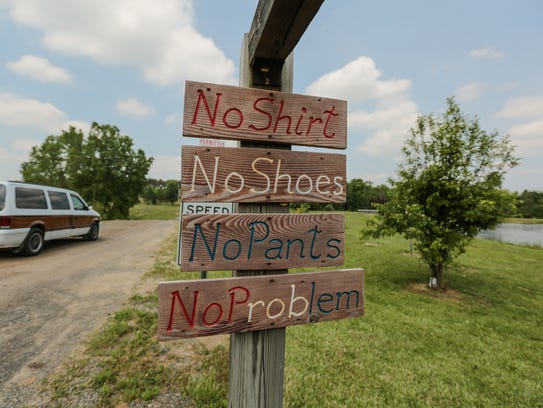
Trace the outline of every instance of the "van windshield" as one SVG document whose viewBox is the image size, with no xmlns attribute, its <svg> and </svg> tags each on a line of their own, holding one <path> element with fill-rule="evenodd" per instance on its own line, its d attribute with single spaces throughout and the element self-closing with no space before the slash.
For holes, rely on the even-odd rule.
<svg viewBox="0 0 543 408">
<path fill-rule="evenodd" d="M 5 185 L 1 185 L 0 183 L 0 211 L 3 210 L 5 203 L 6 188 Z"/>
</svg>

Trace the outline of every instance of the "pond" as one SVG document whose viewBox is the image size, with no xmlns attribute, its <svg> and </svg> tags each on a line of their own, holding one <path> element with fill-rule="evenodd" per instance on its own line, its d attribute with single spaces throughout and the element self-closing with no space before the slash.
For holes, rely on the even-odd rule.
<svg viewBox="0 0 543 408">
<path fill-rule="evenodd" d="M 499 225 L 493 230 L 486 230 L 481 232 L 478 237 L 480 238 L 516 244 L 523 244 L 543 246 L 543 224 L 525 224 L 505 223 Z"/>
</svg>

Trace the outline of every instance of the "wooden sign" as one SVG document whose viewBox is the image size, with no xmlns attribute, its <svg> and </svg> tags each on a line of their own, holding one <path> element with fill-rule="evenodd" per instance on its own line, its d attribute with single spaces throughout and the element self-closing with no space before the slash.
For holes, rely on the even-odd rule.
<svg viewBox="0 0 543 408">
<path fill-rule="evenodd" d="M 274 214 L 182 215 L 180 263 L 182 271 L 201 271 L 237 269 L 259 269 L 263 270 L 302 267 L 341 266 L 344 261 L 344 215 L 336 213 L 328 214 Z"/>
<path fill-rule="evenodd" d="M 277 202 L 281 203 L 296 202 L 319 202 L 342 203 L 346 201 L 346 156 L 342 154 L 330 154 L 271 149 L 245 148 L 217 148 L 194 146 L 182 146 L 181 201 L 234 202 Z"/>
<path fill-rule="evenodd" d="M 276 143 L 345 149 L 347 137 L 347 102 L 343 100 L 302 95 L 250 88 L 186 81 L 183 118 L 183 136 L 272 142 Z"/>
<path fill-rule="evenodd" d="M 160 282 L 158 287 L 159 327 L 159 340 L 163 340 L 259 330 L 363 316 L 364 312 L 364 269 L 347 269 L 343 270 L 285 275 L 273 275 L 253 277 L 240 277 L 220 279 Z"/>
</svg>

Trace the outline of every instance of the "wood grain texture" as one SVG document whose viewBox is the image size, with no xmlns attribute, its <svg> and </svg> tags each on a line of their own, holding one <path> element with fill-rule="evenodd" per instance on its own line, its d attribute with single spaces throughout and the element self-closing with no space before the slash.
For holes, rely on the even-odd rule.
<svg viewBox="0 0 543 408">
<path fill-rule="evenodd" d="M 283 401 L 284 366 L 286 327 L 278 329 L 239 333 L 232 333 L 230 337 L 229 400 L 229 407 L 272 407 L 277 408 L 282 407 Z M 242 43 L 240 59 L 240 86 L 251 87 L 258 87 L 255 78 L 255 69 L 249 61 L 249 54 L 248 50 L 249 34 L 244 34 Z M 267 88 L 285 92 L 293 92 L 293 52 L 282 63 L 279 85 L 275 83 L 272 88 Z M 288 213 L 288 206 L 272 203 L 243 203 L 238 205 L 240 213 Z M 289 270 L 238 270 L 233 271 L 234 276 L 247 275 L 286 274 Z M 248 147 L 264 147 L 268 148 L 274 146 L 247 146 L 251 141 L 241 141 L 241 146 Z M 282 144 L 274 144 L 289 149 L 290 145 Z M 269 0 L 259 0 L 259 7 L 264 3 Z"/>
<path fill-rule="evenodd" d="M 182 222 L 180 261 L 182 271 L 189 271 L 241 269 L 250 270 L 257 269 L 261 270 L 306 267 L 340 266 L 344 261 L 344 215 L 338 213 L 324 214 L 219 214 L 182 215 Z"/>
<path fill-rule="evenodd" d="M 275 91 L 187 81 L 185 85 L 185 91 L 182 132 L 184 136 L 242 140 L 262 141 L 274 143 L 324 147 L 339 149 L 345 149 L 347 145 L 347 102 L 343 100 Z"/>
<path fill-rule="evenodd" d="M 363 316 L 364 312 L 364 269 L 346 269 L 341 270 L 283 275 L 272 275 L 253 277 L 164 282 L 159 283 L 158 291 L 159 313 L 159 340 L 170 340 L 182 337 L 191 337 L 206 336 L 225 333 L 237 333 Z"/>
<path fill-rule="evenodd" d="M 250 61 L 260 58 L 284 60 L 291 53 L 322 4 L 324 0 L 278 0 L 270 1 L 266 0 L 264 1 L 259 1 L 251 27 L 249 34 L 248 52 Z"/>
<path fill-rule="evenodd" d="M 195 146 L 182 146 L 181 201 L 232 202 L 246 203 L 255 202 L 274 202 L 278 203 L 303 202 L 343 203 L 346 199 L 346 155 L 339 154 L 303 152 L 274 149 L 246 148 L 215 148 Z"/>
</svg>

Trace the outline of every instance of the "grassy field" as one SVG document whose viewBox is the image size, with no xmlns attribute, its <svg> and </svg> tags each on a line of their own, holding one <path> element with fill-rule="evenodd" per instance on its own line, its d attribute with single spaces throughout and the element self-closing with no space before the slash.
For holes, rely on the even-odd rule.
<svg viewBox="0 0 543 408">
<path fill-rule="evenodd" d="M 138 220 L 155 219 L 170 219 L 179 217 L 179 203 L 172 205 L 168 203 L 164 204 L 151 205 L 142 203 L 136 205 L 131 208 L 129 213 L 130 219 Z"/>
<path fill-rule="evenodd" d="M 366 269 L 365 317 L 310 325 L 288 327 L 287 332 L 284 403 L 288 407 L 543 407 L 543 249 L 478 240 L 446 272 L 447 291 L 429 292 L 425 288 L 428 277 L 426 267 L 415 254 L 410 253 L 409 243 L 398 236 L 366 243 L 359 238 L 366 216 L 356 213 L 346 213 L 346 267 L 362 267 Z M 71 359 L 64 369 L 50 378 L 44 386 L 61 406 L 80 393 L 95 392 L 100 406 L 113 406 L 136 399 L 159 399 L 171 392 L 192 399 L 195 406 L 221 407 L 227 405 L 228 345 L 204 344 L 196 340 L 159 343 L 156 338 L 156 293 L 134 295 L 124 308 L 109 320 L 106 326 L 89 339 L 85 353 Z M 175 264 L 175 240 L 168 239 L 148 277 L 155 279 L 178 279 L 197 278 L 198 274 L 180 274 Z M 213 272 L 212 277 L 226 274 Z"/>
</svg>

